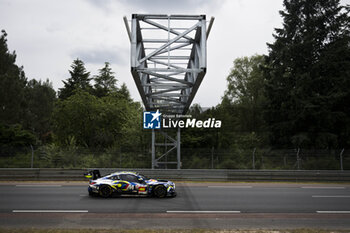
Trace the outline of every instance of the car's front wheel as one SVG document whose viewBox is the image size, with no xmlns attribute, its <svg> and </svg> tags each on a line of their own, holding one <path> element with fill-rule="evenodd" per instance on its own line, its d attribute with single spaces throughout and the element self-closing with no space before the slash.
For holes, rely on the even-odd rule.
<svg viewBox="0 0 350 233">
<path fill-rule="evenodd" d="M 93 192 L 90 190 L 89 191 L 88 190 L 89 196 L 93 197 L 98 196 L 98 194 Z"/>
<path fill-rule="evenodd" d="M 100 187 L 99 192 L 100 196 L 106 198 L 110 196 L 111 196 L 112 192 L 112 188 L 108 185 L 104 185 Z"/>
<path fill-rule="evenodd" d="M 166 197 L 167 193 L 167 191 L 166 187 L 162 185 L 159 185 L 155 187 L 153 192 L 156 197 L 161 198 Z"/>
</svg>

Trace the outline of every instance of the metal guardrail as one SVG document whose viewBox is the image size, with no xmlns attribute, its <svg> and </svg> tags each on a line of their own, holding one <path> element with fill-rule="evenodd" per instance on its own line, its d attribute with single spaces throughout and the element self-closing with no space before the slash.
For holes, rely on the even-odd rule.
<svg viewBox="0 0 350 233">
<path fill-rule="evenodd" d="M 117 171 L 135 171 L 152 178 L 178 180 L 207 181 L 333 181 L 350 182 L 350 171 L 324 170 L 232 170 L 210 169 L 184 169 L 180 170 L 162 169 L 163 170 L 141 169 L 99 168 L 102 176 Z M 48 181 L 56 180 L 61 181 L 65 180 L 72 181 L 86 180 L 83 175 L 87 171 L 93 169 L 70 169 L 48 168 L 0 168 L 0 180 L 29 180 Z"/>
</svg>

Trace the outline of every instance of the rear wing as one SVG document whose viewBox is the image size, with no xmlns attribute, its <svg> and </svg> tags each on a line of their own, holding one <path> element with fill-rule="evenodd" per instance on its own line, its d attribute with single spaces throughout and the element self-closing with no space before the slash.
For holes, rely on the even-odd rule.
<svg viewBox="0 0 350 233">
<path fill-rule="evenodd" d="M 85 177 L 91 180 L 95 180 L 102 177 L 101 176 L 101 175 L 99 170 L 92 170 L 84 174 Z"/>
</svg>

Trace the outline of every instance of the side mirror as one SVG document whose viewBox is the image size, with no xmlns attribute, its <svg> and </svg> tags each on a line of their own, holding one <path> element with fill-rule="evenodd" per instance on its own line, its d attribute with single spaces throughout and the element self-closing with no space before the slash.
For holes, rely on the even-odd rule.
<svg viewBox="0 0 350 233">
<path fill-rule="evenodd" d="M 140 184 L 145 184 L 146 183 L 143 179 L 139 178 L 138 181 Z"/>
</svg>

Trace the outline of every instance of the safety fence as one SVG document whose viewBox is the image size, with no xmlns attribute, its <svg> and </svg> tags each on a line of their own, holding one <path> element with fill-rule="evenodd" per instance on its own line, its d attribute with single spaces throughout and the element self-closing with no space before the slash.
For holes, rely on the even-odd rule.
<svg viewBox="0 0 350 233">
<path fill-rule="evenodd" d="M 331 150 L 308 150 L 299 148 L 293 149 L 272 149 L 260 148 L 242 149 L 238 148 L 228 149 L 202 148 L 181 148 L 181 169 L 240 169 L 265 170 L 350 170 L 350 150 L 345 149 Z M 151 168 L 151 151 L 148 149 L 141 150 L 133 148 L 124 148 L 100 150 L 95 150 L 83 148 L 65 148 L 50 146 L 44 146 L 40 148 L 22 148 L 17 150 L 16 153 L 3 153 L 0 157 L 0 168 L 66 168 L 97 167 L 140 168 Z M 176 161 L 176 153 L 165 155 L 161 162 L 169 162 Z M 171 169 L 176 168 L 176 164 L 164 164 L 157 169 Z M 162 150 L 157 153 L 163 154 Z"/>
<path fill-rule="evenodd" d="M 333 182 L 350 182 L 350 171 L 334 171 L 324 170 L 320 171 L 316 170 L 293 170 L 289 171 L 273 170 L 242 170 L 220 169 L 183 169 L 179 170 L 173 169 L 134 169 L 112 168 L 96 168 L 74 169 L 64 169 L 50 168 L 52 169 L 36 168 L 31 169 L 25 168 L 0 168 L 0 180 L 28 180 L 37 181 L 35 180 L 50 181 L 54 180 L 63 181 L 77 181 L 86 180 L 83 175 L 86 172 L 92 169 L 99 169 L 102 176 L 118 171 L 125 171 L 123 170 L 135 171 L 151 178 L 178 180 L 181 181 L 261 181 L 291 181 L 295 182 L 306 181 Z"/>
<path fill-rule="evenodd" d="M 182 163 L 184 168 L 203 168 L 226 169 L 250 169 L 257 170 L 261 169 L 286 170 L 350 170 L 350 150 L 341 149 L 337 150 L 311 150 L 298 148 L 294 149 L 270 149 L 262 148 L 240 149 L 222 149 L 218 150 L 213 148 L 211 149 L 188 149 L 182 150 Z"/>
</svg>

